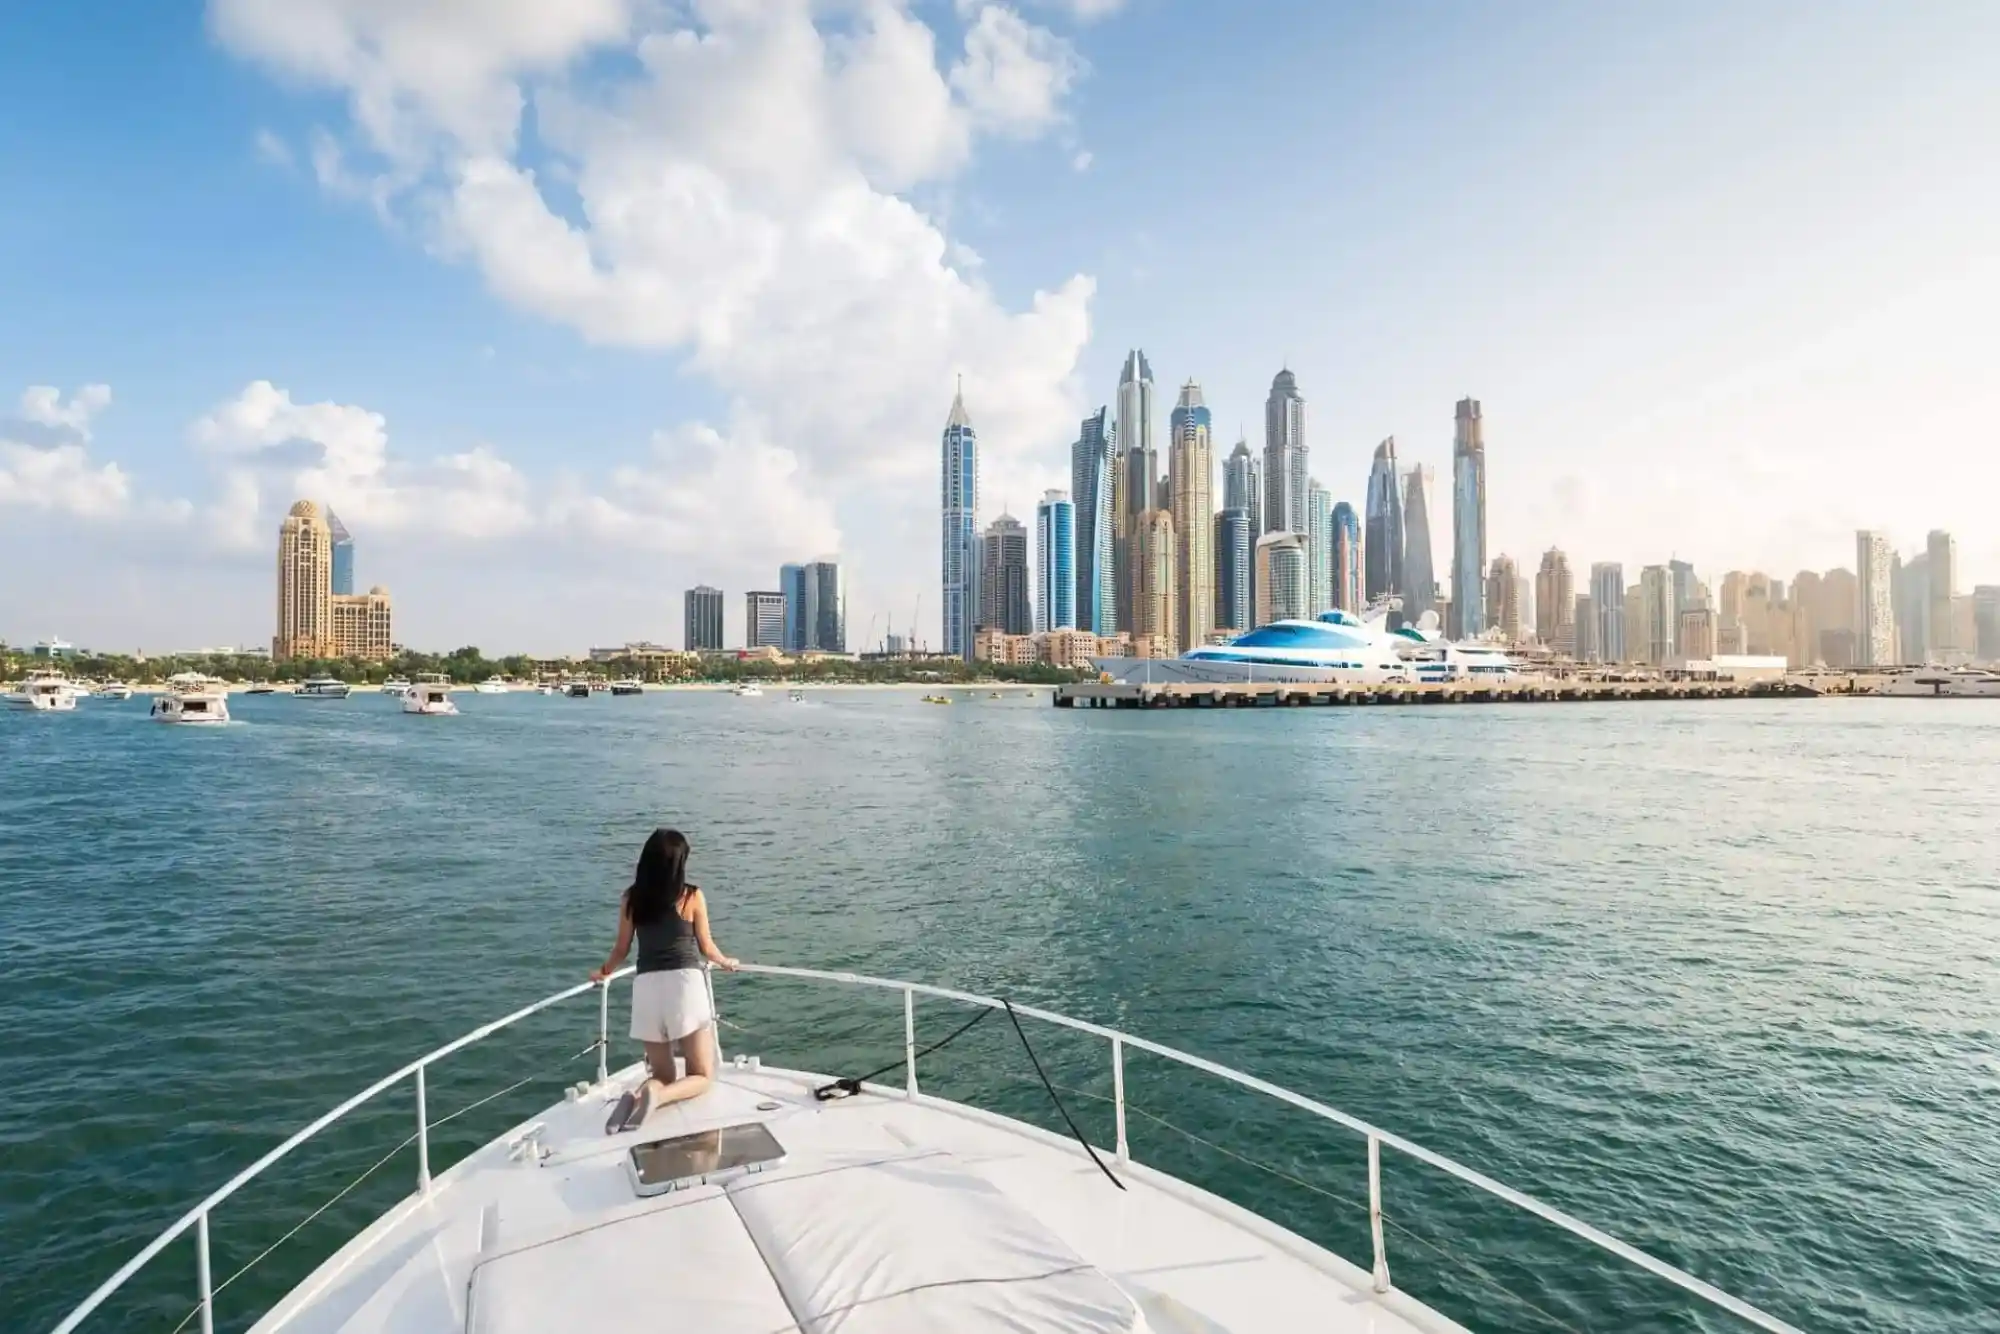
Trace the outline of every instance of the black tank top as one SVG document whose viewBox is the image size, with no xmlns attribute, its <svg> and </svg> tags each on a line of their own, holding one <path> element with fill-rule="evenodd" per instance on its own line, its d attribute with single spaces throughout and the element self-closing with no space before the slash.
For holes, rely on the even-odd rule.
<svg viewBox="0 0 2000 1334">
<path fill-rule="evenodd" d="M 656 920 L 634 924 L 639 947 L 635 971 L 642 973 L 702 967 L 703 960 L 695 935 L 694 925 L 670 905 Z M 690 887 L 690 898 L 695 891 Z"/>
</svg>

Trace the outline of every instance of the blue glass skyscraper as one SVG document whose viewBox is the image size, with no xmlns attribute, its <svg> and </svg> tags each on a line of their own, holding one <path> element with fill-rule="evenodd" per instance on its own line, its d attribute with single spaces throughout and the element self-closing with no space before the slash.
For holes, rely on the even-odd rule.
<svg viewBox="0 0 2000 1334">
<path fill-rule="evenodd" d="M 1078 587 L 1075 554 L 1075 508 L 1068 494 L 1059 490 L 1047 491 L 1037 508 L 1036 629 L 1042 631 L 1077 627 L 1075 595 Z"/>
<path fill-rule="evenodd" d="M 329 507 L 326 514 L 331 535 L 331 567 L 330 590 L 334 595 L 352 595 L 354 591 L 354 546 L 352 536 Z"/>
<path fill-rule="evenodd" d="M 1365 606 L 1362 589 L 1363 563 L 1362 534 L 1356 512 L 1347 501 L 1335 504 L 1332 514 L 1333 542 L 1333 607 L 1358 614 Z"/>
<path fill-rule="evenodd" d="M 979 550 L 976 517 L 978 498 L 978 438 L 964 407 L 961 388 L 955 395 L 942 438 L 941 465 L 942 552 L 941 556 L 943 652 L 970 660 L 973 652 L 973 634 L 979 611 Z"/>
<path fill-rule="evenodd" d="M 1114 521 L 1111 502 L 1115 433 L 1108 421 L 1108 408 L 1103 407 L 1082 421 L 1078 439 L 1072 447 L 1072 494 L 1074 510 L 1074 625 L 1098 635 L 1114 634 L 1115 614 Z"/>
<path fill-rule="evenodd" d="M 1217 512 L 1215 519 L 1215 629 L 1246 632 L 1254 627 L 1253 572 L 1254 537 L 1251 511 L 1246 507 L 1226 507 Z"/>
</svg>

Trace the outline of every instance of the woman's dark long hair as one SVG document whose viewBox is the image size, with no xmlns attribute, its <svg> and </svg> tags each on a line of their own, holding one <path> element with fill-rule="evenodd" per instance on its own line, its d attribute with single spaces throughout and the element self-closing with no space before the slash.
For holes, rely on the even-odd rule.
<svg viewBox="0 0 2000 1334">
<path fill-rule="evenodd" d="M 685 872 L 690 843 L 678 830 L 657 827 L 644 844 L 637 864 L 633 881 L 627 892 L 627 910 L 634 925 L 654 921 L 671 911 L 677 911 L 687 891 Z"/>
</svg>

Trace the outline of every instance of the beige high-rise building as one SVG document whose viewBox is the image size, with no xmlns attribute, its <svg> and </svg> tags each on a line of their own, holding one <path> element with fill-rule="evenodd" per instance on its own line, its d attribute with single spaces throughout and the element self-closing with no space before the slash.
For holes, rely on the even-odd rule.
<svg viewBox="0 0 2000 1334">
<path fill-rule="evenodd" d="M 1899 662 L 1893 594 L 1894 575 L 1892 550 L 1884 533 L 1868 530 L 1857 530 L 1857 581 L 1856 616 L 1857 666 L 1888 666 Z"/>
<path fill-rule="evenodd" d="M 1716 612 L 1705 606 L 1683 609 L 1679 614 L 1679 659 L 1695 661 L 1712 660 L 1716 655 Z"/>
<path fill-rule="evenodd" d="M 1645 617 L 1646 607 L 1640 583 L 1634 582 L 1623 590 L 1623 656 L 1618 661 L 1643 664 L 1648 661 L 1647 654 L 1648 638 Z"/>
<path fill-rule="evenodd" d="M 1154 508 L 1136 516 L 1131 548 L 1134 571 L 1132 616 L 1134 636 L 1150 636 L 1165 644 L 1178 643 L 1175 621 L 1176 601 L 1176 534 L 1171 514 Z"/>
<path fill-rule="evenodd" d="M 1790 638 L 1791 651 L 1788 664 L 1793 667 L 1806 667 L 1819 660 L 1820 609 L 1823 592 L 1821 576 L 1815 571 L 1801 570 L 1795 574 L 1789 594 Z"/>
<path fill-rule="evenodd" d="M 1638 635 L 1631 637 L 1635 653 L 1643 652 L 1642 661 L 1653 666 L 1665 666 L 1675 655 L 1678 632 L 1678 613 L 1671 572 L 1665 565 L 1650 565 L 1642 568 L 1639 587 L 1641 603 Z"/>
<path fill-rule="evenodd" d="M 1956 544 L 1952 536 L 1944 530 L 1933 530 L 1927 535 L 1926 550 L 1929 577 L 1928 598 L 1929 661 L 1944 663 L 1957 662 L 1962 646 L 1957 632 L 1958 622 L 1953 609 L 1956 578 Z"/>
<path fill-rule="evenodd" d="M 1488 571 L 1484 610 L 1488 628 L 1498 630 L 1507 643 L 1519 642 L 1521 627 L 1520 581 L 1516 564 L 1510 556 L 1501 554 L 1494 557 Z"/>
<path fill-rule="evenodd" d="M 363 595 L 334 595 L 331 600 L 332 624 L 335 656 L 376 661 L 389 659 L 394 653 L 391 601 L 386 588 L 375 586 Z"/>
<path fill-rule="evenodd" d="M 1574 593 L 1572 572 L 1565 553 L 1558 548 L 1550 548 L 1542 558 L 1536 578 L 1534 599 L 1537 637 L 1545 644 L 1557 648 L 1561 627 L 1574 625 Z M 1569 642 L 1574 643 L 1573 633 Z"/>
<path fill-rule="evenodd" d="M 331 582 L 332 532 L 322 510 L 310 500 L 300 500 L 292 506 L 278 534 L 277 625 L 271 648 L 274 661 L 335 656 Z"/>
<path fill-rule="evenodd" d="M 1824 573 L 1821 578 L 1819 601 L 1815 617 L 1822 634 L 1830 632 L 1854 632 L 1858 626 L 1859 596 L 1858 582 L 1852 572 L 1838 567 Z"/>
<path fill-rule="evenodd" d="M 1191 380 L 1184 385 L 1170 419 L 1168 481 L 1176 554 L 1175 644 L 1181 652 L 1206 644 L 1215 630 L 1214 465 L 1209 413 L 1204 404 L 1199 386 Z"/>
<path fill-rule="evenodd" d="M 1299 534 L 1283 530 L 1264 533 L 1259 539 L 1255 550 L 1256 572 L 1256 625 L 1263 626 L 1279 620 L 1309 618 L 1309 576 L 1306 547 Z"/>
</svg>

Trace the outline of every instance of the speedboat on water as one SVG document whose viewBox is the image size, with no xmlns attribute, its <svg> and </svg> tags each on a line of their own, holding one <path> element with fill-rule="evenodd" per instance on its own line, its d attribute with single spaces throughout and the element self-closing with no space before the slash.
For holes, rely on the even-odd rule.
<svg viewBox="0 0 2000 1334">
<path fill-rule="evenodd" d="M 734 687 L 733 693 L 738 697 L 746 698 L 753 697 L 761 697 L 764 693 L 759 685 L 753 682 L 743 682 Z"/>
<path fill-rule="evenodd" d="M 118 701 L 126 701 L 132 697 L 133 692 L 130 686 L 123 682 L 115 680 L 98 685 L 92 693 L 94 697 Z"/>
<path fill-rule="evenodd" d="M 455 716 L 459 711 L 451 699 L 448 687 L 434 682 L 422 682 L 411 686 L 403 695 L 402 713 L 435 716 Z"/>
<path fill-rule="evenodd" d="M 411 684 L 408 680 L 400 678 L 392 678 L 383 682 L 380 688 L 382 694 L 392 696 L 401 696 L 409 689 Z"/>
<path fill-rule="evenodd" d="M 157 722 L 190 725 L 220 725 L 230 722 L 226 685 L 220 680 L 189 671 L 170 678 L 168 689 L 154 698 L 149 715 Z"/>
<path fill-rule="evenodd" d="M 672 1313 L 640 1324 L 723 1334 L 985 1334 L 1038 1330 L 1085 1334 L 1467 1334 L 1462 1326 L 1392 1282 L 1397 1255 L 1423 1266 L 1425 1284 L 1488 1328 L 1512 1327 L 1522 1303 L 1483 1268 L 1433 1244 L 1398 1251 L 1415 1166 L 1541 1229 L 1563 1230 L 1571 1286 L 1622 1294 L 1656 1319 L 1669 1284 L 1689 1309 L 1709 1305 L 1769 1334 L 1798 1334 L 1793 1326 L 1585 1222 L 1386 1129 L 1255 1076 L 1131 1034 L 1000 998 L 845 973 L 745 964 L 729 990 L 809 983 L 901 997 L 903 1024 L 883 1023 L 881 1068 L 850 1078 L 764 1065 L 757 1055 L 720 1053 L 714 1087 L 607 1135 L 607 1116 L 644 1077 L 641 1065 L 610 1069 L 612 984 L 584 983 L 519 1009 L 382 1076 L 256 1159 L 130 1257 L 53 1330 L 71 1334 L 157 1256 L 148 1294 L 180 1285 L 191 1305 L 185 1324 L 273 1334 L 524 1334 L 629 1327 L 638 1312 Z M 374 1118 L 415 1107 L 410 1187 L 291 1290 L 234 1282 L 264 1258 L 218 1275 L 210 1230 L 238 1224 L 234 1196 L 256 1180 L 260 1212 L 282 1199 L 268 1171 L 359 1108 L 390 1154 L 361 1175 L 411 1159 L 394 1151 L 405 1130 Z M 1126 1052 L 1287 1106 L 1339 1194 L 1367 1213 L 1345 1256 L 1141 1159 L 1125 1133 L 1129 1113 L 1216 1144 L 1235 1162 L 1290 1176 L 1307 1158 L 1231 1131 L 1235 1119 L 1193 1121 L 1202 1102 L 1127 1093 Z M 434 1162 L 431 1129 L 486 1100 L 446 1109 L 437 1095 L 462 1047 L 505 1045 L 525 1019 L 544 1045 L 563 1004 L 582 999 L 574 1036 L 596 1067 L 553 1102 L 449 1166 Z M 983 1021 L 986 1053 L 1045 1094 L 1053 1131 L 923 1090 L 942 1062 L 932 1055 Z M 1042 1075 L 1048 1029 L 1099 1064 L 1095 1144 L 1071 1116 L 1078 1095 Z M 914 1037 L 919 1009 L 952 1035 L 919 1050 Z M 525 1038 L 487 1059 L 524 1067 L 534 1047 Z M 1600 1270 L 1646 1269 L 1653 1287 L 1608 1282 Z M 792 1051 L 812 1030 L 772 1036 Z"/>
<path fill-rule="evenodd" d="M 1140 684 L 1192 683 L 1196 684 L 1307 683 L 1381 684 L 1413 680 L 1412 672 L 1393 644 L 1372 624 L 1336 608 L 1313 620 L 1281 619 L 1236 637 L 1226 645 L 1204 645 L 1174 658 L 1103 657 L 1092 663 L 1113 681 Z"/>
<path fill-rule="evenodd" d="M 42 712 L 74 711 L 80 691 L 62 672 L 50 669 L 32 671 L 14 690 L 6 694 L 5 701 L 9 707 L 16 710 Z"/>
<path fill-rule="evenodd" d="M 313 699 L 345 699 L 350 692 L 351 686 L 335 677 L 317 676 L 306 679 L 293 692 L 295 697 Z"/>
<path fill-rule="evenodd" d="M 636 679 L 628 678 L 610 682 L 610 693 L 616 696 L 632 696 L 642 694 L 644 689 L 643 684 Z"/>
<path fill-rule="evenodd" d="M 508 693 L 509 687 L 504 678 L 498 675 L 494 675 L 479 683 L 474 687 L 475 693 L 490 694 Z"/>
</svg>

